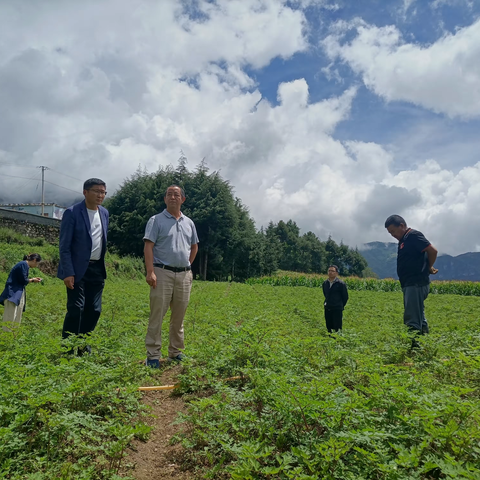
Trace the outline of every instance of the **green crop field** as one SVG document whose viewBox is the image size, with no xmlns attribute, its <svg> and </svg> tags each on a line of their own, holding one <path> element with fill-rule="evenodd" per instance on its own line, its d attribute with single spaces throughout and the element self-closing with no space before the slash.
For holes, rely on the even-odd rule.
<svg viewBox="0 0 480 480">
<path fill-rule="evenodd" d="M 185 445 L 184 467 L 194 469 L 201 478 L 266 479 L 480 479 L 480 298 L 470 296 L 431 295 L 425 304 L 432 334 L 421 339 L 422 349 L 411 353 L 409 339 L 402 325 L 402 298 L 399 292 L 352 291 L 344 318 L 344 332 L 333 339 L 327 335 L 323 324 L 321 292 L 318 288 L 195 282 L 185 325 L 188 361 L 181 376 L 181 392 L 190 407 L 182 420 L 190 427 L 174 440 Z M 132 438 L 148 439 L 149 429 L 141 422 L 147 412 L 136 389 L 140 385 L 156 384 L 160 374 L 138 364 L 144 353 L 143 343 L 148 313 L 148 289 L 142 280 L 111 276 L 105 289 L 103 314 L 91 343 L 95 354 L 67 359 L 59 343 L 65 298 L 63 283 L 53 278 L 28 287 L 28 304 L 20 331 L 14 333 L 0 332 L 0 479 L 117 479 L 125 450 Z M 231 376 L 244 376 L 233 382 L 220 381 Z M 0 281 L 4 283 L 7 273 L 0 273 Z"/>
</svg>

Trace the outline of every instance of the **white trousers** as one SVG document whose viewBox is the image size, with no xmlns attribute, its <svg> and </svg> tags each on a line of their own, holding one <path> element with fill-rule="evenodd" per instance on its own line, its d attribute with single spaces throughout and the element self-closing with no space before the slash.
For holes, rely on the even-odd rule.
<svg viewBox="0 0 480 480">
<path fill-rule="evenodd" d="M 4 309 L 3 322 L 10 322 L 14 326 L 18 327 L 20 325 L 24 307 L 25 303 L 25 290 L 22 294 L 18 307 L 15 303 L 8 300 L 4 300 Z M 10 331 L 12 330 L 5 325 L 2 327 L 4 331 Z"/>
</svg>

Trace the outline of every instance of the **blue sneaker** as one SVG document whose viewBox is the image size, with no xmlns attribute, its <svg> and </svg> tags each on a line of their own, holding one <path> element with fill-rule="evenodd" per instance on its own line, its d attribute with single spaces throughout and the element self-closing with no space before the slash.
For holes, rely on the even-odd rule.
<svg viewBox="0 0 480 480">
<path fill-rule="evenodd" d="M 159 369 L 160 365 L 159 360 L 157 359 L 148 359 L 147 357 L 146 362 L 146 366 L 151 368 L 158 369 Z"/>
<path fill-rule="evenodd" d="M 181 353 L 174 357 L 168 357 L 168 362 L 172 362 L 175 361 L 180 362 L 186 359 L 188 357 L 182 353 Z"/>
</svg>

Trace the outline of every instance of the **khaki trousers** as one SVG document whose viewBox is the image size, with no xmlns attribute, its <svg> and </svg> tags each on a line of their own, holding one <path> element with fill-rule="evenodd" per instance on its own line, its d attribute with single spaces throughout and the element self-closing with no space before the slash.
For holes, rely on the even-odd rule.
<svg viewBox="0 0 480 480">
<path fill-rule="evenodd" d="M 161 337 L 162 321 L 170 306 L 171 312 L 169 335 L 169 341 L 168 356 L 172 358 L 181 353 L 184 348 L 184 334 L 183 323 L 190 297 L 193 276 L 191 271 L 181 272 L 177 273 L 154 266 L 154 271 L 157 278 L 157 283 L 156 288 L 150 288 L 150 312 L 148 329 L 145 341 L 148 360 L 160 359 L 162 342 Z"/>
<path fill-rule="evenodd" d="M 3 322 L 10 322 L 14 326 L 18 327 L 20 325 L 24 307 L 25 303 L 25 290 L 22 295 L 18 306 L 14 303 L 8 300 L 4 300 L 4 309 Z M 11 331 L 11 329 L 6 326 L 2 326 L 4 331 Z"/>
</svg>

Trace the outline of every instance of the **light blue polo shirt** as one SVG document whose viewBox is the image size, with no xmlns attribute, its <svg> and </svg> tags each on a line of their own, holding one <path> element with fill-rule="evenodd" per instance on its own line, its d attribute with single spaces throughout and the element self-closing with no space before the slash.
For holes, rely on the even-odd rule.
<svg viewBox="0 0 480 480">
<path fill-rule="evenodd" d="M 147 223 L 143 240 L 148 240 L 154 243 L 153 253 L 154 257 L 154 263 L 160 263 L 174 267 L 185 267 L 190 265 L 189 259 L 191 251 L 191 246 L 199 242 L 195 226 L 192 220 L 186 216 L 182 214 L 178 220 L 165 209 L 164 211 L 151 217 Z"/>
</svg>

